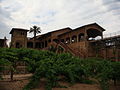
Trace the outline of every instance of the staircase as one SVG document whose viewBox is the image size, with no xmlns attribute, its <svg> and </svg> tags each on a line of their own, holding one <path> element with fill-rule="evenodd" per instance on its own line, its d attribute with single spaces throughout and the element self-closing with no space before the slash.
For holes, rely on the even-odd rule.
<svg viewBox="0 0 120 90">
<path fill-rule="evenodd" d="M 67 45 L 62 42 L 59 42 L 58 45 L 59 46 L 63 47 L 65 50 L 66 51 L 72 54 L 72 55 L 80 57 L 85 58 L 85 54 L 84 53 L 77 50 L 74 50 Z"/>
</svg>

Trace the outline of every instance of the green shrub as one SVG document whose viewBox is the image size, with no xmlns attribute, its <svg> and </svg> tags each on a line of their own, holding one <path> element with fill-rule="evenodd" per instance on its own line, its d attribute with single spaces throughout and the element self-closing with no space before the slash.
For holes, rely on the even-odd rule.
<svg viewBox="0 0 120 90">
<path fill-rule="evenodd" d="M 59 83 L 60 80 L 65 81 L 71 84 L 79 83 L 86 83 L 91 84 L 95 82 L 93 81 L 92 80 L 92 79 L 97 81 L 100 85 L 103 90 L 108 90 L 109 86 L 109 82 L 110 80 L 114 80 L 115 82 L 118 80 L 120 80 L 120 62 L 114 62 L 107 60 L 96 58 L 92 58 L 82 59 L 75 57 L 68 53 L 57 54 L 53 52 L 47 51 L 43 51 L 30 49 L 20 48 L 22 49 L 6 48 L 0 48 L 0 65 L 3 66 L 5 65 L 12 66 L 14 70 L 15 68 L 16 62 L 21 61 L 22 61 L 26 62 L 27 68 L 30 73 L 33 73 L 33 75 L 30 80 L 30 82 L 22 89 L 27 90 L 29 90 L 36 87 L 41 81 L 41 78 L 45 78 L 46 84 L 45 88 L 47 89 L 45 90 L 50 90 L 54 87 L 62 87 Z M 0 66 L 0 71 L 1 71 L 3 67 L 1 68 Z"/>
</svg>

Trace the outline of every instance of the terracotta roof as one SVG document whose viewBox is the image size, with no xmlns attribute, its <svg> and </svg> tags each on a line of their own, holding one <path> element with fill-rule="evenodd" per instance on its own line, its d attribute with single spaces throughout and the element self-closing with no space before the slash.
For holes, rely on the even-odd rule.
<svg viewBox="0 0 120 90">
<path fill-rule="evenodd" d="M 102 31 L 105 31 L 105 29 L 101 27 L 101 26 L 96 23 L 93 23 L 89 24 L 79 27 L 73 30 L 76 30 L 82 28 L 93 25 L 96 25 L 102 29 Z"/>
<path fill-rule="evenodd" d="M 16 28 L 12 28 L 12 30 L 10 32 L 11 35 L 14 30 L 25 31 L 30 31 L 28 29 Z"/>
<path fill-rule="evenodd" d="M 72 29 L 68 27 L 64 28 L 61 29 L 57 30 L 56 30 L 49 32 L 47 32 L 47 33 L 36 36 L 36 38 L 39 38 L 44 36 L 48 34 L 52 34 L 51 33 L 60 31 L 65 30 L 67 29 L 71 31 Z M 33 36 L 33 38 L 34 38 L 34 37 Z M 31 37 L 31 39 L 32 39 L 32 38 Z"/>
<path fill-rule="evenodd" d="M 65 30 L 67 29 L 71 31 L 72 29 L 68 27 L 66 28 L 64 28 L 52 31 L 41 35 L 42 36 L 43 35 L 50 34 L 51 33 L 60 31 Z"/>
<path fill-rule="evenodd" d="M 71 31 L 72 29 L 70 27 L 66 27 L 66 28 L 59 29 L 57 30 L 51 31 L 51 33 L 61 31 L 67 29 Z"/>
</svg>

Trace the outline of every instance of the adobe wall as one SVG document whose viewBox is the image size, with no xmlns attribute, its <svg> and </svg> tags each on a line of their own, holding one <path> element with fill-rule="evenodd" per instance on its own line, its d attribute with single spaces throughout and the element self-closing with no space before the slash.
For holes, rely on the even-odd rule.
<svg viewBox="0 0 120 90">
<path fill-rule="evenodd" d="M 56 39 L 58 39 L 58 35 L 65 33 L 70 31 L 72 29 L 67 28 L 65 29 L 59 30 L 48 33 L 43 35 L 44 36 L 41 35 L 40 39 L 36 40 L 35 41 L 35 42 L 40 44 L 40 46 L 40 47 L 35 49 L 41 49 L 44 48 L 42 49 L 47 49 L 48 48 L 53 44 L 55 43 L 53 41 Z M 29 40 L 26 42 L 33 42 L 33 40 Z M 47 45 L 46 47 L 45 43 L 47 43 Z M 43 43 L 44 43 L 44 45 L 42 45 Z M 41 47 L 41 46 L 41 45 L 43 46 Z"/>
<path fill-rule="evenodd" d="M 90 43 L 89 44 L 88 53 L 88 57 L 98 57 L 106 59 L 109 59 L 115 61 L 120 61 L 120 46 L 115 46 L 117 47 L 112 46 L 108 46 L 106 47 L 99 45 L 100 46 L 95 46 Z"/>
<path fill-rule="evenodd" d="M 52 38 L 58 38 L 58 35 L 60 35 L 64 33 L 69 32 L 71 29 L 68 28 L 66 29 L 55 31 L 52 32 L 51 35 Z"/>
<path fill-rule="evenodd" d="M 72 38 L 72 36 L 77 36 L 77 40 L 78 39 L 78 35 L 81 33 L 84 33 L 85 35 L 85 29 L 83 27 L 82 29 L 74 30 L 73 30 L 70 32 L 59 36 L 59 39 L 62 39 L 67 40 L 65 39 L 69 37 Z"/>
<path fill-rule="evenodd" d="M 8 40 L 6 39 L 0 39 L 0 47 L 5 48 L 7 48 L 8 47 L 6 41 Z"/>
<path fill-rule="evenodd" d="M 13 33 L 11 39 L 11 46 L 12 48 L 16 48 L 16 43 L 19 42 L 22 48 L 23 47 L 27 47 L 27 34 L 25 30 L 25 32 L 19 31 L 13 31 Z M 23 33 L 24 33 L 24 34 L 23 35 Z"/>
</svg>

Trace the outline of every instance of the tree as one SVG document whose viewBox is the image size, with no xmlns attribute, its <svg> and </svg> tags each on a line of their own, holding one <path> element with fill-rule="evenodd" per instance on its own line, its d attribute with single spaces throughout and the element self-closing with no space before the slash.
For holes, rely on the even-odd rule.
<svg viewBox="0 0 120 90">
<path fill-rule="evenodd" d="M 6 66 L 8 66 L 11 73 L 10 74 L 11 81 L 13 81 L 13 77 L 15 70 L 16 72 L 17 63 L 19 59 L 18 60 L 17 53 L 18 49 L 11 49 L 9 48 L 4 50 L 2 58 L 7 62 L 10 63 Z"/>
<path fill-rule="evenodd" d="M 32 33 L 33 31 L 34 37 L 33 48 L 35 48 L 35 46 L 36 34 L 41 33 L 41 30 L 39 26 L 38 28 L 35 24 L 32 28 L 31 27 L 29 32 Z"/>
<path fill-rule="evenodd" d="M 5 53 L 5 48 L 0 48 L 0 81 L 2 79 L 3 71 L 7 69 L 6 68 L 5 66 L 9 66 L 10 65 L 9 61 L 8 61 L 4 58 L 5 56 L 4 51 Z"/>
<path fill-rule="evenodd" d="M 3 67 L 5 63 L 4 64 L 4 60 L 0 58 L 0 81 L 2 78 L 2 74 L 1 74 L 4 69 L 4 67 Z"/>
</svg>

